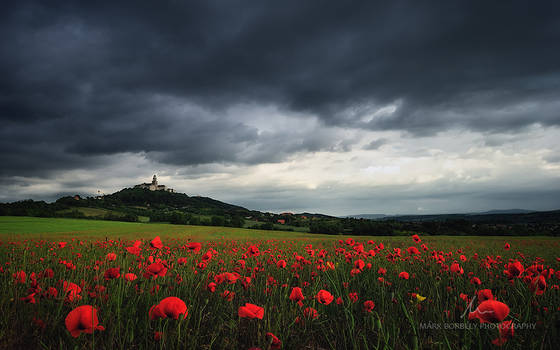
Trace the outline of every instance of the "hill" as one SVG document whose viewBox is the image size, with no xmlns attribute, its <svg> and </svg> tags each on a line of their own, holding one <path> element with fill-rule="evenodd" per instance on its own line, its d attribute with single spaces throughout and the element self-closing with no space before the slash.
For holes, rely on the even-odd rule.
<svg viewBox="0 0 560 350">
<path fill-rule="evenodd" d="M 180 193 L 161 191 L 151 191 L 146 189 L 136 188 L 126 188 L 122 190 L 99 198 L 90 198 L 76 200 L 75 197 L 63 197 L 55 202 L 75 206 L 90 206 L 107 208 L 108 209 L 116 207 L 132 207 L 150 209 L 181 209 L 187 212 L 210 215 L 215 214 L 248 215 L 251 211 L 242 207 L 222 202 L 208 197 L 190 196 Z"/>
<path fill-rule="evenodd" d="M 95 197 L 65 196 L 52 203 L 41 201 L 26 200 L 10 203 L 0 203 L 0 216 L 22 216 L 71 218 L 137 222 L 159 222 L 177 224 L 241 227 L 266 230 L 308 231 L 309 221 L 321 218 L 329 218 L 329 216 L 320 214 L 292 214 L 288 213 L 280 214 L 266 213 L 227 203 L 207 197 L 197 196 L 189 196 L 183 193 L 163 191 L 153 191 L 143 188 L 126 188 L 111 194 Z"/>
</svg>

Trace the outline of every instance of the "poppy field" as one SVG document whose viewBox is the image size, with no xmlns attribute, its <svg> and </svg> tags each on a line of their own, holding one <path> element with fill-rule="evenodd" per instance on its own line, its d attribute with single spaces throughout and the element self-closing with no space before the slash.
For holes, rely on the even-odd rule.
<svg viewBox="0 0 560 350">
<path fill-rule="evenodd" d="M 515 349 L 553 349 L 560 339 L 560 241 L 554 238 L 454 237 L 434 237 L 412 234 L 405 237 L 352 237 L 348 236 L 293 238 L 287 233 L 281 238 L 241 239 L 224 237 L 207 239 L 182 234 L 132 238 L 63 236 L 0 236 L 0 303 L 3 316 L 0 320 L 0 348 L 119 349 L 181 348 L 200 349 L 399 349 L 441 348 L 446 349 L 494 348 Z"/>
</svg>

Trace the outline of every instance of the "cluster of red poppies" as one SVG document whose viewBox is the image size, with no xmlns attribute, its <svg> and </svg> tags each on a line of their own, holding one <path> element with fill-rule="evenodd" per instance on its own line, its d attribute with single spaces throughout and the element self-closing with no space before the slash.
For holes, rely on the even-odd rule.
<svg viewBox="0 0 560 350">
<path fill-rule="evenodd" d="M 42 299 L 60 300 L 70 309 L 65 319 L 66 330 L 73 337 L 105 330 L 99 323 L 98 310 L 109 297 L 110 289 L 124 284 L 139 294 L 147 293 L 151 296 L 163 294 L 168 295 L 145 311 L 151 321 L 166 319 L 179 321 L 187 319 L 192 303 L 174 291 L 183 284 L 202 285 L 205 292 L 229 302 L 245 301 L 237 307 L 237 315 L 241 322 L 260 322 L 272 310 L 279 311 L 277 305 L 264 305 L 251 300 L 256 280 L 265 280 L 259 285 L 265 297 L 271 295 L 276 288 L 286 290 L 285 297 L 297 309 L 294 324 L 304 325 L 337 308 L 357 304 L 362 315 L 380 321 L 392 315 L 376 315 L 376 303 L 385 302 L 379 295 L 358 292 L 349 288 L 350 281 L 373 275 L 374 283 L 392 291 L 384 296 L 390 303 L 402 305 L 403 310 L 421 311 L 433 302 L 434 296 L 413 286 L 418 273 L 424 273 L 436 282 L 444 277 L 450 282 L 445 291 L 458 301 L 463 300 L 464 305 L 456 304 L 459 312 L 472 307 L 467 319 L 498 324 L 499 336 L 491 342 L 501 346 L 514 336 L 514 317 L 510 317 L 510 306 L 493 295 L 490 283 L 495 279 L 503 279 L 511 285 L 521 284 L 537 299 L 552 290 L 557 291 L 560 272 L 544 264 L 540 257 L 530 261 L 519 251 L 514 259 L 505 260 L 500 255 L 480 257 L 475 253 L 468 257 L 462 249 L 447 251 L 432 249 L 417 234 L 403 247 L 385 248 L 384 244 L 370 240 L 358 242 L 351 238 L 314 245 L 290 241 L 230 241 L 186 242 L 179 239 L 169 239 L 166 246 L 159 236 L 148 242 L 112 240 L 88 242 L 73 239 L 69 242 L 53 242 L 34 240 L 8 243 L 14 252 L 30 253 L 28 270 L 12 270 L 11 260 L 6 260 L 0 268 L 0 273 L 11 272 L 14 285 L 27 292 L 18 299 L 23 303 L 35 304 Z M 280 349 L 283 342 L 267 328 L 263 333 L 269 348 Z M 83 254 L 89 242 L 102 252 L 93 260 L 84 261 Z M 32 248 L 47 247 L 47 255 L 38 258 Z M 165 339 L 166 333 L 160 329 L 153 331 L 155 340 Z M 340 276 L 340 270 L 347 271 L 346 277 L 333 281 L 333 275 Z M 87 273 L 92 278 L 72 281 L 68 277 L 85 276 Z M 470 295 L 458 290 L 469 286 L 475 292 Z M 38 267 L 53 263 L 57 265 L 36 271 L 30 271 Z M 44 321 L 34 316 L 34 323 L 44 326 Z M 451 319 L 453 310 L 444 310 L 446 317 Z M 408 288 L 408 295 L 394 295 L 404 290 Z M 405 302 L 400 301 L 406 296 L 411 298 Z M 511 245 L 506 243 L 505 250 L 511 249 Z M 60 277 L 57 283 L 54 269 Z M 523 310 L 515 310 L 516 315 Z"/>
</svg>

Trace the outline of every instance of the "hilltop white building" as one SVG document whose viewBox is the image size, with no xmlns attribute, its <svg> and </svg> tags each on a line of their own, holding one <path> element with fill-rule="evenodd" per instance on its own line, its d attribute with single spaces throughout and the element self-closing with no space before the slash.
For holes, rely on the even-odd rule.
<svg viewBox="0 0 560 350">
<path fill-rule="evenodd" d="M 164 185 L 158 185 L 158 183 L 156 175 L 153 175 L 153 178 L 151 183 L 145 183 L 139 184 L 134 186 L 134 188 L 139 188 L 148 189 L 151 191 L 159 191 L 174 192 L 173 188 L 168 188 Z"/>
</svg>

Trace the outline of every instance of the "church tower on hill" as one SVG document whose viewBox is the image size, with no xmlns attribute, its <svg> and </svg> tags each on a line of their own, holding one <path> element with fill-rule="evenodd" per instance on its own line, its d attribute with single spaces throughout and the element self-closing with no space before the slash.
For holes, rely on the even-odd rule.
<svg viewBox="0 0 560 350">
<path fill-rule="evenodd" d="M 154 173 L 151 183 L 145 183 L 139 184 L 134 186 L 134 188 L 138 188 L 147 189 L 151 191 L 164 191 L 173 193 L 174 191 L 172 188 L 168 188 L 164 185 L 158 185 L 157 177 Z"/>
</svg>

